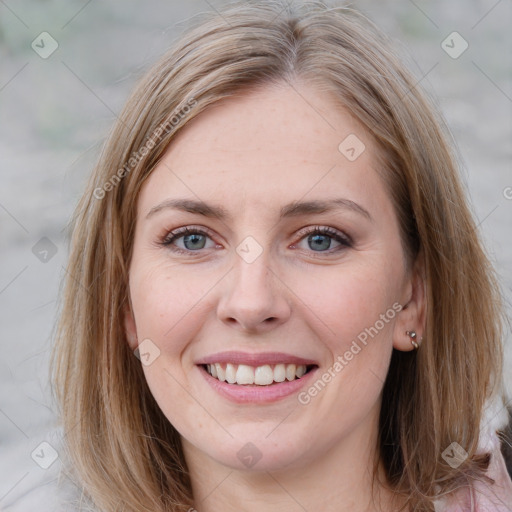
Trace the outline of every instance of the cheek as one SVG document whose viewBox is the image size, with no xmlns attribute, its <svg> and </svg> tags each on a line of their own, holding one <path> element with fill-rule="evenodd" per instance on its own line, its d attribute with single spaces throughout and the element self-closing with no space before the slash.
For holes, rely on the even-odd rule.
<svg viewBox="0 0 512 512">
<path fill-rule="evenodd" d="M 315 403 L 320 416 L 325 413 L 324 420 L 329 423 L 328 418 L 337 418 L 340 424 L 355 425 L 377 402 L 385 380 L 393 347 L 392 340 L 393 329 L 400 306 L 398 302 L 399 297 L 400 269 L 391 269 L 375 254 L 368 253 L 357 264 L 352 261 L 344 266 L 316 269 L 302 274 L 301 280 L 295 280 L 296 286 L 294 290 L 304 303 L 300 313 L 311 328 L 316 339 L 323 344 L 329 357 L 325 362 L 314 384 L 300 399 L 302 404 Z"/>
<path fill-rule="evenodd" d="M 295 303 L 302 304 L 300 313 L 318 331 L 319 339 L 325 342 L 332 353 L 340 354 L 349 348 L 352 340 L 363 337 L 370 328 L 375 339 L 375 326 L 380 340 L 390 338 L 396 312 L 392 307 L 400 295 L 399 285 L 400 279 L 399 272 L 389 268 L 368 253 L 360 262 L 347 262 L 346 265 L 312 268 L 306 272 L 297 273 L 288 277 L 288 282 L 294 283 L 293 290 L 299 300 Z"/>
<path fill-rule="evenodd" d="M 299 398 L 300 403 L 315 410 L 313 422 L 323 424 L 320 434 L 327 438 L 331 435 L 343 435 L 355 428 L 377 404 L 385 381 L 393 348 L 392 335 L 398 307 L 398 289 L 394 277 L 377 266 L 368 265 L 360 268 L 353 267 L 348 271 L 332 272 L 329 280 L 320 279 L 317 273 L 309 274 L 302 282 L 297 294 L 306 299 L 301 314 L 324 346 L 329 357 L 313 383 Z"/>
<path fill-rule="evenodd" d="M 190 389 L 191 371 L 197 371 L 189 358 L 184 356 L 191 341 L 199 337 L 201 327 L 208 312 L 208 294 L 219 280 L 214 272 L 202 272 L 185 265 L 169 265 L 165 262 L 145 261 L 141 259 L 132 267 L 130 287 L 139 340 L 146 339 L 152 340 L 158 348 L 159 354 L 151 363 L 143 366 L 144 374 L 151 393 L 164 414 L 173 426 L 183 435 L 192 432 L 202 432 L 211 421 L 205 410 L 197 406 L 197 402 L 190 397 L 195 393 Z"/>
<path fill-rule="evenodd" d="M 197 318 L 204 314 L 208 294 L 215 286 L 219 279 L 215 272 L 202 271 L 187 265 L 173 265 L 152 262 L 143 263 L 134 269 L 130 282 L 130 286 L 133 308 L 135 313 L 138 335 L 158 341 L 159 347 L 166 352 L 178 353 L 182 351 L 188 340 L 200 326 Z"/>
<path fill-rule="evenodd" d="M 170 364 L 169 360 L 164 356 L 159 358 L 150 366 L 144 367 L 145 379 L 153 397 L 164 415 L 173 427 L 183 436 L 187 438 L 192 434 L 199 439 L 205 436 L 214 436 L 218 439 L 223 439 L 226 435 L 217 422 L 212 422 L 212 418 L 205 407 L 201 405 L 201 401 L 194 398 L 195 393 L 190 390 L 187 382 L 177 366 Z"/>
</svg>

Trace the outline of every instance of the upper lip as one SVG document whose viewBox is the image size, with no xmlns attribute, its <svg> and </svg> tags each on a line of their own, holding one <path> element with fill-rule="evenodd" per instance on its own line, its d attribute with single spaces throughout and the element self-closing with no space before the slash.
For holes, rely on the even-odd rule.
<svg viewBox="0 0 512 512">
<path fill-rule="evenodd" d="M 239 365 L 243 364 L 256 367 L 265 365 L 282 364 L 311 365 L 317 365 L 316 361 L 299 357 L 285 353 L 275 352 L 251 353 L 236 351 L 225 351 L 206 356 L 195 362 L 199 365 L 219 363 L 224 364 L 230 363 Z"/>
</svg>

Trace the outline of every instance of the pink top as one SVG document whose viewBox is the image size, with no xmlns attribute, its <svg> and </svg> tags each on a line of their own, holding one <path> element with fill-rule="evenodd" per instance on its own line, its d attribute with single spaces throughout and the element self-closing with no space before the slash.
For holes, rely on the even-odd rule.
<svg viewBox="0 0 512 512">
<path fill-rule="evenodd" d="M 455 493 L 448 499 L 442 500 L 435 508 L 436 512 L 512 512 L 512 481 L 508 473 L 503 456 L 500 450 L 500 441 L 495 431 L 483 433 L 479 451 L 491 452 L 491 459 L 488 470 L 486 474 L 496 482 L 492 485 L 482 482 L 477 482 L 472 489 L 466 488 L 461 489 Z M 470 508 L 473 504 L 474 508 Z"/>
</svg>

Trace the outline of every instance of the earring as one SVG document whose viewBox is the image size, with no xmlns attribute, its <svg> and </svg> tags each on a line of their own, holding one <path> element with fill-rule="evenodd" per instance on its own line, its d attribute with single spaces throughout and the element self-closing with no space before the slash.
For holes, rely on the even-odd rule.
<svg viewBox="0 0 512 512">
<path fill-rule="evenodd" d="M 419 347 L 419 345 L 416 339 L 417 336 L 415 331 L 406 331 L 406 336 L 407 334 L 410 338 L 411 343 L 416 351 Z M 419 342 L 420 344 L 423 338 L 420 338 Z"/>
</svg>

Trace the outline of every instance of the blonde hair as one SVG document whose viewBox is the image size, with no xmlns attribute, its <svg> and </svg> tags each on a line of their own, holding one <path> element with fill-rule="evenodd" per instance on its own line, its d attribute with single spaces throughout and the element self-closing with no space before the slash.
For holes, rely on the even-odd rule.
<svg viewBox="0 0 512 512">
<path fill-rule="evenodd" d="M 141 79 L 111 132 L 72 219 L 72 238 L 53 361 L 54 383 L 70 457 L 86 493 L 102 511 L 186 511 L 194 502 L 178 433 L 159 409 L 146 383 L 140 363 L 129 348 L 124 330 L 124 309 L 128 304 L 128 279 L 139 190 L 177 134 L 191 120 L 217 101 L 256 86 L 299 79 L 330 93 L 371 132 L 379 149 L 382 169 L 400 223 L 404 253 L 410 266 L 420 257 L 425 269 L 427 317 L 423 344 L 418 352 L 394 352 L 384 389 L 380 422 L 380 451 L 390 488 L 407 497 L 409 508 L 418 511 L 433 510 L 434 499 L 483 476 L 489 457 L 475 455 L 484 403 L 501 382 L 502 350 L 501 346 L 502 314 L 500 294 L 492 269 L 483 250 L 460 181 L 450 138 L 435 108 L 393 52 L 388 40 L 366 19 L 352 10 L 315 3 L 239 2 L 206 19 L 182 36 L 165 56 Z M 457 468 L 450 467 L 441 454 L 455 440 L 470 456 Z"/>
</svg>

